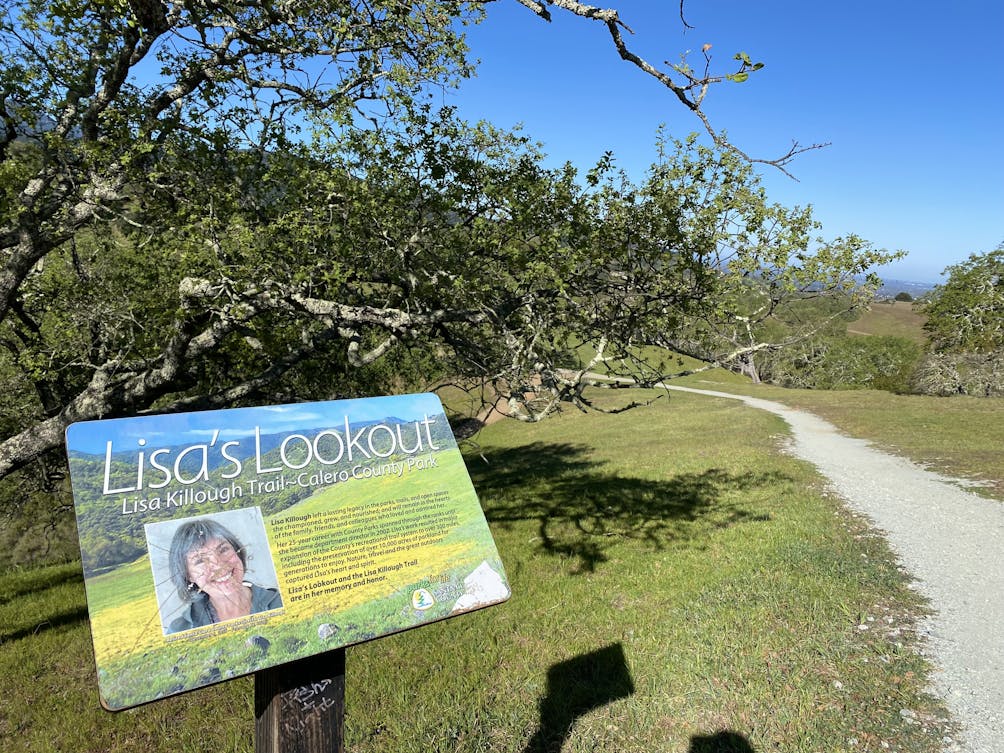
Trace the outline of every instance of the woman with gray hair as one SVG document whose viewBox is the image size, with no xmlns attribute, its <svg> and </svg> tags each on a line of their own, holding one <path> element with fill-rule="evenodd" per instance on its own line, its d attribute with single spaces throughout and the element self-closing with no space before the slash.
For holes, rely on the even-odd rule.
<svg viewBox="0 0 1004 753">
<path fill-rule="evenodd" d="M 207 518 L 185 522 L 174 533 L 169 553 L 169 567 L 172 580 L 182 601 L 186 606 L 183 614 L 171 622 L 168 632 L 173 633 L 282 607 L 281 597 L 277 590 L 261 587 L 244 580 L 247 563 L 245 548 L 229 530 L 215 521 Z"/>
</svg>

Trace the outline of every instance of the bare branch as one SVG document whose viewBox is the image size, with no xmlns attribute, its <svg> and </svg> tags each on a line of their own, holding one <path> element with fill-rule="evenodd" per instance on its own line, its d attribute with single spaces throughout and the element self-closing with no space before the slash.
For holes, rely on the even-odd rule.
<svg viewBox="0 0 1004 753">
<path fill-rule="evenodd" d="M 814 143 L 806 147 L 794 141 L 790 149 L 780 156 L 771 159 L 755 158 L 732 143 L 724 133 L 714 128 L 702 107 L 704 99 L 710 87 L 740 74 L 744 76 L 753 68 L 748 67 L 746 61 L 742 61 L 735 74 L 711 75 L 706 67 L 703 75 L 699 76 L 690 71 L 689 66 L 670 66 L 670 70 L 664 70 L 651 63 L 628 46 L 622 32 L 634 33 L 626 23 L 621 20 L 616 9 L 603 9 L 573 0 L 516 0 L 546 21 L 552 20 L 547 6 L 553 5 L 577 16 L 605 24 L 619 56 L 656 80 L 672 92 L 675 97 L 700 120 L 705 131 L 719 148 L 730 151 L 749 162 L 767 165 L 777 169 L 790 178 L 797 180 L 787 167 L 798 156 L 806 152 L 826 147 L 829 143 Z M 687 28 L 693 28 L 683 18 L 683 0 L 680 1 L 680 22 Z M 676 80 L 673 73 L 682 78 L 682 83 Z M 705 56 L 710 64 L 710 57 L 704 49 Z"/>
<path fill-rule="evenodd" d="M 680 0 L 679 7 L 679 14 L 680 20 L 684 27 L 688 29 L 694 29 L 694 27 L 687 22 L 685 18 L 684 11 L 685 0 Z"/>
</svg>

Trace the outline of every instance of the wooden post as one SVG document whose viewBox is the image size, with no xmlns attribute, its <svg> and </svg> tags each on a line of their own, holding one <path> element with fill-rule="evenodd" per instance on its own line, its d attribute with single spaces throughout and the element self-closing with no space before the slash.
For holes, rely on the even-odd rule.
<svg viewBox="0 0 1004 753">
<path fill-rule="evenodd" d="M 341 648 L 255 673 L 255 753 L 341 753 L 343 748 L 344 693 L 345 685 L 345 649 Z"/>
</svg>

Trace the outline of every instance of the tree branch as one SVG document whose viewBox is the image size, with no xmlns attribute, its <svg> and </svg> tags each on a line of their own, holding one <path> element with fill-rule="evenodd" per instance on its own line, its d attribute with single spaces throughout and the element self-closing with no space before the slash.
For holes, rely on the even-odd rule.
<svg viewBox="0 0 1004 753">
<path fill-rule="evenodd" d="M 683 77 L 684 83 L 678 83 L 673 74 L 654 65 L 631 49 L 627 44 L 622 33 L 622 29 L 631 34 L 635 32 L 621 19 L 616 9 L 602 9 L 572 0 L 515 0 L 546 21 L 551 21 L 551 16 L 547 6 L 553 5 L 577 16 L 602 23 L 606 26 L 612 42 L 620 57 L 636 67 L 671 91 L 676 98 L 700 120 L 704 129 L 718 147 L 732 152 L 749 162 L 764 164 L 775 168 L 794 180 L 798 179 L 786 168 L 795 158 L 806 152 L 826 147 L 829 143 L 814 143 L 806 147 L 795 141 L 785 153 L 772 159 L 755 158 L 732 143 L 723 132 L 716 130 L 703 110 L 702 105 L 710 86 L 741 75 L 746 76 L 751 69 L 746 61 L 742 61 L 738 70 L 733 74 L 709 75 L 707 69 L 703 76 L 696 76 L 689 70 L 689 66 L 670 66 L 675 73 Z M 683 0 L 680 5 L 681 22 L 687 28 L 693 28 L 683 19 Z M 705 58 L 711 61 L 705 49 Z"/>
</svg>

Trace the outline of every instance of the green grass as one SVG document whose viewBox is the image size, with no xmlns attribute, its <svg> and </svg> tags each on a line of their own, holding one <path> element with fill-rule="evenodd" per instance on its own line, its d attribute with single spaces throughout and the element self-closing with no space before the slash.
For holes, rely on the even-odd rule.
<svg viewBox="0 0 1004 753">
<path fill-rule="evenodd" d="M 742 378 L 722 371 L 716 371 L 705 375 L 677 380 L 673 384 L 752 395 L 809 411 L 829 421 L 849 435 L 873 441 L 876 446 L 901 455 L 931 469 L 972 483 L 971 491 L 1004 501 L 1004 399 L 961 396 L 944 397 L 894 394 L 875 390 L 832 391 L 789 389 L 765 385 L 754 385 Z"/>
<path fill-rule="evenodd" d="M 731 401 L 677 394 L 619 416 L 571 411 L 535 426 L 506 421 L 487 427 L 477 438 L 488 464 L 473 452 L 468 461 L 514 592 L 504 605 L 348 649 L 346 747 L 353 753 L 464 751 L 535 753 L 706 751 L 709 737 L 745 743 L 754 751 L 880 751 L 938 751 L 945 727 L 940 706 L 923 693 L 929 668 L 911 648 L 912 619 L 922 607 L 882 541 L 823 493 L 824 484 L 809 466 L 776 451 L 787 429 L 778 418 Z M 7 681 L 8 696 L 0 711 L 0 737 L 27 751 L 251 751 L 253 720 L 251 681 L 238 680 L 113 715 L 98 709 L 79 573 L 70 567 L 0 575 L 0 593 L 14 595 L 0 604 L 0 670 Z M 657 394 L 613 389 L 597 395 L 606 404 Z M 924 724 L 908 724 L 902 709 L 914 711 Z"/>
<path fill-rule="evenodd" d="M 848 334 L 903 337 L 923 345 L 928 340 L 923 327 L 926 317 L 921 313 L 917 305 L 907 302 L 874 302 L 868 310 L 862 312 L 859 318 L 847 325 Z"/>
</svg>

